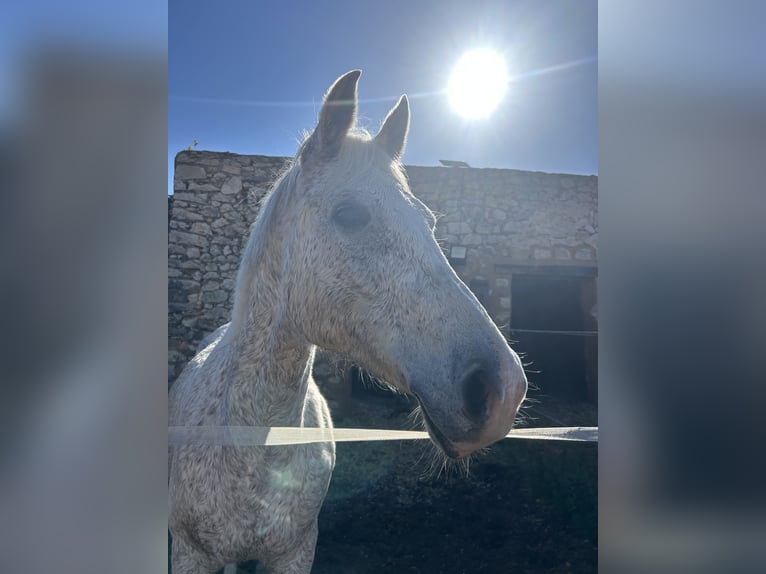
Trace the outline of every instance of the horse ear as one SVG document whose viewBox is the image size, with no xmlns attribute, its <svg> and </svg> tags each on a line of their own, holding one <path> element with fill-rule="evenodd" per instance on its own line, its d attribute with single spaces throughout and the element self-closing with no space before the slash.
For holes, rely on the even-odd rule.
<svg viewBox="0 0 766 574">
<path fill-rule="evenodd" d="M 357 110 L 357 85 L 362 70 L 353 70 L 338 78 L 329 89 L 324 98 L 317 126 L 307 141 L 301 153 L 302 157 L 319 153 L 325 158 L 334 156 L 338 153 L 344 138 L 355 122 Z"/>
<path fill-rule="evenodd" d="M 408 100 L 405 94 L 399 100 L 396 106 L 390 111 L 385 119 L 379 132 L 373 140 L 384 149 L 392 159 L 398 159 L 402 156 L 405 146 L 409 125 L 410 114 Z"/>
</svg>

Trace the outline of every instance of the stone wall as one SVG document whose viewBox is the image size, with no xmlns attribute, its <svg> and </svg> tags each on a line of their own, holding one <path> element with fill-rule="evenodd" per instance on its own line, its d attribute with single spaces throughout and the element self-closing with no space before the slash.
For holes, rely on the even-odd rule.
<svg viewBox="0 0 766 574">
<path fill-rule="evenodd" d="M 410 166 L 407 171 L 413 193 L 440 215 L 436 235 L 448 255 L 454 246 L 466 248 L 465 261 L 452 263 L 464 281 L 485 280 L 488 289 L 482 301 L 498 324 L 509 322 L 511 310 L 510 292 L 511 268 L 547 266 L 596 268 L 597 261 L 597 177 L 510 170 Z M 202 338 L 229 320 L 236 274 L 240 255 L 261 200 L 290 159 L 284 158 L 201 151 L 182 151 L 175 157 L 174 196 L 169 201 L 168 269 L 169 287 L 169 381 L 173 380 L 191 357 Z"/>
<path fill-rule="evenodd" d="M 453 246 L 465 247 L 465 262 L 453 261 L 453 266 L 464 281 L 482 280 L 487 282 L 488 291 L 482 302 L 498 325 L 509 325 L 511 313 L 511 288 L 512 274 L 526 268 L 552 268 L 574 267 L 587 268 L 593 276 L 597 265 L 597 177 L 499 169 L 446 168 L 407 166 L 407 172 L 413 192 L 433 210 L 442 215 L 437 226 L 436 235 L 448 257 Z"/>
</svg>

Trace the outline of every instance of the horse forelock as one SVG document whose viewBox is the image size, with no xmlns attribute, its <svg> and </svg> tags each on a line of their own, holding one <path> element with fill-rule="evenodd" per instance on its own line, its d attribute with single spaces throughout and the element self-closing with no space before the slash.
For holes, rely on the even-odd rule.
<svg viewBox="0 0 766 574">
<path fill-rule="evenodd" d="M 320 172 L 325 165 L 330 165 L 339 173 L 350 173 L 362 171 L 370 168 L 391 169 L 396 179 L 401 183 L 407 183 L 404 168 L 398 159 L 392 159 L 383 148 L 376 144 L 374 136 L 367 130 L 359 126 L 353 126 L 346 135 L 337 155 L 330 159 L 312 166 L 306 166 L 307 171 L 315 170 Z M 304 151 L 310 141 L 311 133 L 305 132 L 296 157 L 296 164 L 302 164 L 301 159 L 304 155 Z M 408 186 L 404 185 L 408 192 Z"/>
</svg>

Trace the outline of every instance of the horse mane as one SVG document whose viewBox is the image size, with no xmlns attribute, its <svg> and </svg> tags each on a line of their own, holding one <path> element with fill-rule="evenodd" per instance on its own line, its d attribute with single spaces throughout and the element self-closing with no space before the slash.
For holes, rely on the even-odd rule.
<svg viewBox="0 0 766 574">
<path fill-rule="evenodd" d="M 264 250 L 268 248 L 264 239 L 269 236 L 276 219 L 274 215 L 278 210 L 278 204 L 284 202 L 292 193 L 295 188 L 300 171 L 299 162 L 291 161 L 279 176 L 270 190 L 261 201 L 258 214 L 252 226 L 248 240 L 241 256 L 241 260 L 236 279 L 234 301 L 231 316 L 231 322 L 227 331 L 227 336 L 235 332 L 241 321 L 245 320 L 248 295 L 254 280 L 257 267 L 256 263 L 264 257 Z"/>
</svg>

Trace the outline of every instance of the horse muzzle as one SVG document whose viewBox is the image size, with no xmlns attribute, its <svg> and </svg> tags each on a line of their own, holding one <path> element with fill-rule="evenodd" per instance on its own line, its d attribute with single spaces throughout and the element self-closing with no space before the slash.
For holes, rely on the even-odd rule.
<svg viewBox="0 0 766 574">
<path fill-rule="evenodd" d="M 518 409 L 526 394 L 527 382 L 520 360 L 514 352 L 505 346 L 504 352 L 485 359 L 470 361 L 466 367 L 455 371 L 459 375 L 451 377 L 453 383 L 445 385 L 423 379 L 411 381 L 410 390 L 420 404 L 427 431 L 433 442 L 450 458 L 462 458 L 505 437 L 512 428 Z"/>
</svg>

